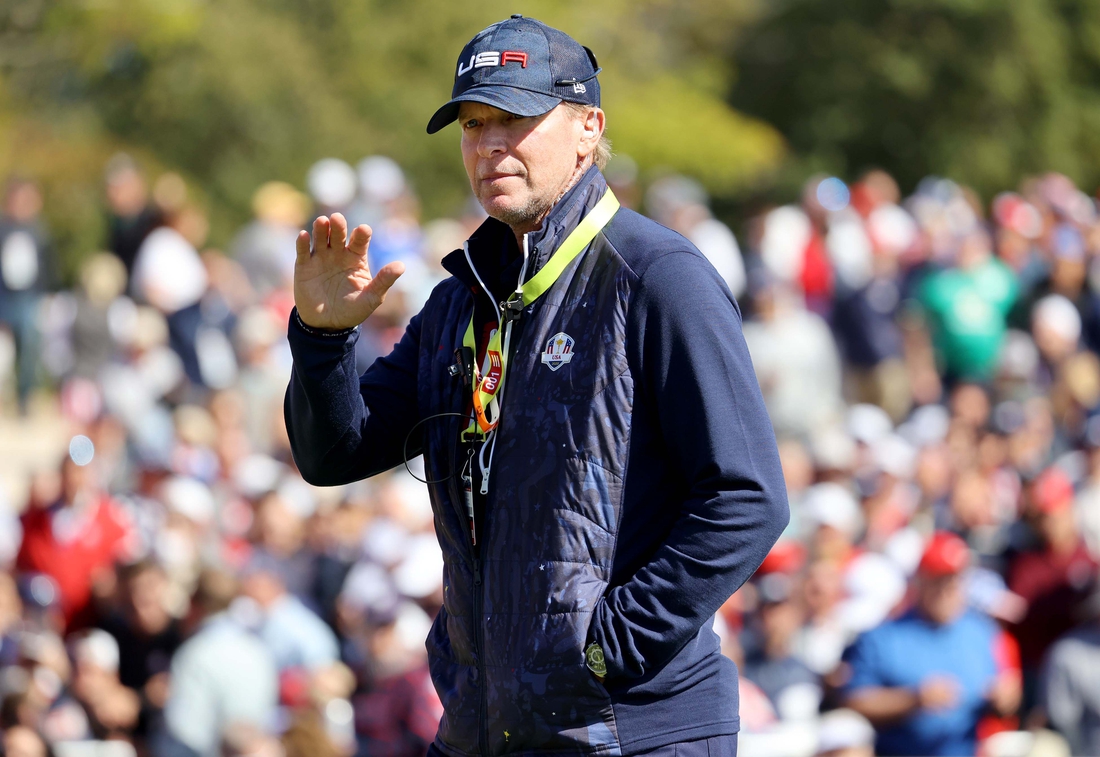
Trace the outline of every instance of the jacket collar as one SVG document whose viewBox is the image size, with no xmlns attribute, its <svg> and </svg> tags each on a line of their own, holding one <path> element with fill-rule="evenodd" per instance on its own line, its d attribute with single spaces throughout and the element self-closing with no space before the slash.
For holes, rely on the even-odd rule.
<svg viewBox="0 0 1100 757">
<path fill-rule="evenodd" d="M 558 247 L 603 196 L 608 186 L 600 170 L 594 164 L 553 207 L 541 227 L 527 235 L 530 258 L 527 273 L 527 280 L 543 267 Z M 496 219 L 488 218 L 468 239 L 471 260 L 496 299 L 504 299 L 514 291 L 522 264 L 522 255 L 510 227 Z M 478 287 L 477 280 L 466 261 L 463 251 L 459 249 L 447 255 L 442 262 L 443 268 L 471 288 Z"/>
</svg>

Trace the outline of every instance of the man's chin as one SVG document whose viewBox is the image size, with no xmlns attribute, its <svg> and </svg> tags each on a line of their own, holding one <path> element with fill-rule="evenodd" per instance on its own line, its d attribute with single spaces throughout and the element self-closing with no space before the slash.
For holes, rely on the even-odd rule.
<svg viewBox="0 0 1100 757">
<path fill-rule="evenodd" d="M 519 202 L 507 195 L 497 195 L 480 200 L 481 204 L 487 215 L 495 219 L 511 226 L 521 225 L 538 216 L 537 212 L 532 212 L 528 203 Z"/>
</svg>

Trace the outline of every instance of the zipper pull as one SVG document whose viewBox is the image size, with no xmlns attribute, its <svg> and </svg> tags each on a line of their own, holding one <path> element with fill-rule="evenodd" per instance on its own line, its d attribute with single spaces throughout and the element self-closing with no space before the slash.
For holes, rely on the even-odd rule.
<svg viewBox="0 0 1100 757">
<path fill-rule="evenodd" d="M 476 529 L 472 479 L 469 475 L 463 474 L 461 478 L 463 486 L 464 501 L 466 506 L 472 546 L 476 546 Z"/>
<path fill-rule="evenodd" d="M 487 495 L 488 491 L 490 468 L 486 468 L 482 473 L 482 480 L 480 488 L 480 495 Z"/>
<path fill-rule="evenodd" d="M 481 569 L 481 562 L 479 558 L 474 558 L 473 562 L 474 568 L 474 582 L 475 586 L 480 586 L 482 582 Z"/>
</svg>

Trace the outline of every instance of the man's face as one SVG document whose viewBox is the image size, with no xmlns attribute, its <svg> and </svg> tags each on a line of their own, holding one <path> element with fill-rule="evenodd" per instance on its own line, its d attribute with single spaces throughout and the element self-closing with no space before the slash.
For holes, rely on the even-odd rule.
<svg viewBox="0 0 1100 757">
<path fill-rule="evenodd" d="M 966 599 L 960 573 L 944 576 L 917 575 L 917 603 L 922 613 L 933 622 L 941 625 L 950 623 L 965 611 Z"/>
<path fill-rule="evenodd" d="M 1076 516 L 1072 506 L 1065 506 L 1040 514 L 1037 519 L 1037 529 L 1044 543 L 1050 548 L 1055 548 L 1068 544 L 1075 544 L 1078 538 Z"/>
<path fill-rule="evenodd" d="M 159 568 L 148 568 L 133 576 L 129 582 L 129 598 L 135 621 L 142 632 L 151 635 L 159 633 L 172 621 L 166 609 L 164 597 L 168 587 L 166 576 Z"/>
<path fill-rule="evenodd" d="M 474 194 L 488 215 L 514 227 L 537 223 L 566 188 L 580 162 L 592 149 L 585 137 L 585 121 L 574 116 L 567 106 L 560 105 L 540 116 L 520 117 L 486 104 L 465 102 L 460 105 L 458 120 L 462 131 L 461 147 L 464 165 Z"/>
</svg>

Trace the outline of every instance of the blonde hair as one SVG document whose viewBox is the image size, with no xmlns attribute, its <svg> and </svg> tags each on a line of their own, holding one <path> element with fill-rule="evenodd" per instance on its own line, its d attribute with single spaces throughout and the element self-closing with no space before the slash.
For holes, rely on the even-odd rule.
<svg viewBox="0 0 1100 757">
<path fill-rule="evenodd" d="M 611 142 L 605 133 L 601 134 L 598 144 L 593 154 L 593 160 L 600 170 L 604 170 L 613 155 Z M 590 108 L 595 107 L 589 105 L 567 101 L 563 101 L 563 105 L 567 106 L 574 116 L 578 119 L 582 119 L 586 117 Z"/>
</svg>

